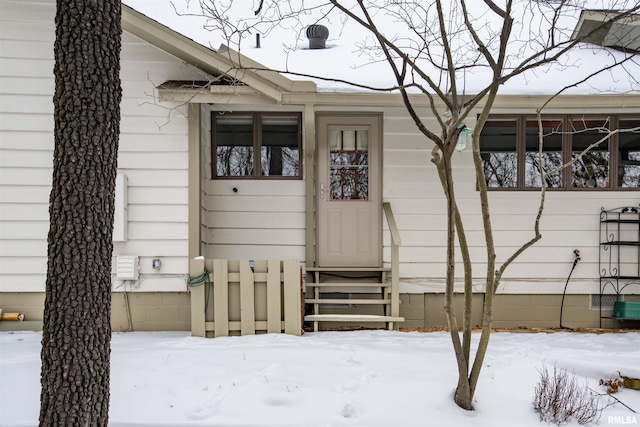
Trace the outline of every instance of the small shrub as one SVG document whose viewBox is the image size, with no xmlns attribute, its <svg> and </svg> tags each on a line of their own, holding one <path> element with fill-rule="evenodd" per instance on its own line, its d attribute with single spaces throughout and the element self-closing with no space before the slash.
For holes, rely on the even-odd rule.
<svg viewBox="0 0 640 427">
<path fill-rule="evenodd" d="M 545 366 L 540 372 L 540 378 L 535 390 L 533 402 L 534 411 L 539 414 L 541 421 L 558 424 L 566 423 L 573 419 L 580 424 L 586 424 L 598 420 L 602 410 L 598 403 L 598 396 L 588 388 L 586 382 L 583 387 L 579 385 L 575 375 L 567 373 L 566 369 L 557 370 L 555 366 L 551 375 Z"/>
<path fill-rule="evenodd" d="M 624 384 L 619 372 L 616 372 L 617 376 L 612 376 L 609 380 L 601 379 L 600 378 L 599 385 L 606 386 L 608 394 L 614 394 L 618 392 L 620 388 L 622 388 Z"/>
</svg>

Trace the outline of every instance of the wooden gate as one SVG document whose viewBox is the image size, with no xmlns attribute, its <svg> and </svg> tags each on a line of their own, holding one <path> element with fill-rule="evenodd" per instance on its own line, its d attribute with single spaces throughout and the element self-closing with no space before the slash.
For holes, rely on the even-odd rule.
<svg viewBox="0 0 640 427">
<path fill-rule="evenodd" d="M 190 261 L 191 317 L 192 336 L 209 337 L 216 337 L 232 335 L 249 335 L 261 332 L 268 333 L 285 333 L 295 335 L 302 335 L 302 274 L 299 260 L 272 260 L 251 262 L 247 260 L 207 260 L 199 258 Z"/>
</svg>

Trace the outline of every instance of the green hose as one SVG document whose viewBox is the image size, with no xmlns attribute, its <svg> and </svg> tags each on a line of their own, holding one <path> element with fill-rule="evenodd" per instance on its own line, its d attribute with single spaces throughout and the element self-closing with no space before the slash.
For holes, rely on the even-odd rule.
<svg viewBox="0 0 640 427">
<path fill-rule="evenodd" d="M 206 284 L 205 291 L 205 297 L 204 312 L 207 313 L 208 309 L 209 298 L 211 293 L 211 283 L 208 270 L 205 265 L 203 273 L 197 276 L 190 276 L 187 280 L 187 285 L 190 287 L 197 287 Z"/>
</svg>

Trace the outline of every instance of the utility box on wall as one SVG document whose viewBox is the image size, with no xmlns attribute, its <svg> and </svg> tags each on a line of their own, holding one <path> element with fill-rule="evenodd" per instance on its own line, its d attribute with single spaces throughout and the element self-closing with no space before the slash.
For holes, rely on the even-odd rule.
<svg viewBox="0 0 640 427">
<path fill-rule="evenodd" d="M 118 280 L 137 280 L 139 275 L 139 263 L 138 256 L 117 256 L 116 265 L 116 276 Z"/>
<path fill-rule="evenodd" d="M 127 178 L 125 174 L 117 174 L 115 192 L 114 220 L 113 229 L 113 242 L 123 242 L 127 241 L 128 204 L 127 197 Z"/>
</svg>

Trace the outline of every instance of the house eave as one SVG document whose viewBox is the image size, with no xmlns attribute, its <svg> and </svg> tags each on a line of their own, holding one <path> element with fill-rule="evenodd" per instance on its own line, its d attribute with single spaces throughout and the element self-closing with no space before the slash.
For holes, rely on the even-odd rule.
<svg viewBox="0 0 640 427">
<path fill-rule="evenodd" d="M 214 86 L 210 88 L 190 89 L 158 89 L 160 100 L 187 103 L 225 103 L 251 105 L 272 105 L 276 104 L 287 105 L 312 105 L 325 108 L 336 107 L 337 109 L 351 106 L 377 109 L 381 110 L 386 107 L 405 107 L 403 100 L 399 94 L 387 93 L 309 92 L 283 93 L 279 103 L 248 86 Z M 578 109 L 582 110 L 615 111 L 619 113 L 629 110 L 635 114 L 640 107 L 640 95 L 620 94 L 602 94 L 592 95 L 567 95 L 557 96 L 547 103 L 552 95 L 498 95 L 493 105 L 493 109 L 506 109 L 537 110 L 547 102 L 546 110 L 558 109 L 567 110 Z M 431 102 L 426 96 L 417 94 L 408 96 L 415 108 L 431 108 Z M 435 108 L 445 108 L 444 104 L 440 100 L 435 100 Z M 483 107 L 481 102 L 477 108 Z"/>
<path fill-rule="evenodd" d="M 148 42 L 208 74 L 214 79 L 224 75 L 237 80 L 251 87 L 265 96 L 271 98 L 276 102 L 281 102 L 283 92 L 302 90 L 315 90 L 315 85 L 311 82 L 295 82 L 232 50 L 222 45 L 218 51 L 204 46 L 178 33 L 150 18 L 123 4 L 122 9 L 122 29 Z"/>
<path fill-rule="evenodd" d="M 236 88 L 235 90 L 223 91 L 211 91 L 204 89 L 168 89 L 158 88 L 158 96 L 160 101 L 184 103 L 199 103 L 230 104 L 253 105 L 277 105 L 279 102 L 271 97 L 267 96 L 260 92 L 253 90 L 247 90 Z"/>
<path fill-rule="evenodd" d="M 350 93 L 322 92 L 320 93 L 287 93 L 283 95 L 282 104 L 312 104 L 318 106 L 346 106 L 377 107 L 381 109 L 385 107 L 405 107 L 401 94 L 389 93 Z M 599 94 L 595 95 L 585 94 L 583 95 L 564 95 L 554 97 L 547 105 L 546 109 L 571 109 L 578 108 L 585 109 L 614 110 L 619 111 L 623 109 L 636 110 L 640 107 L 640 95 L 618 94 Z M 493 107 L 497 109 L 508 109 L 512 108 L 529 109 L 538 109 L 547 102 L 552 95 L 497 95 Z M 413 106 L 420 108 L 431 108 L 431 100 L 423 95 L 418 94 L 408 96 Z M 444 102 L 435 99 L 435 108 L 444 108 Z M 482 108 L 482 101 L 477 107 Z"/>
<path fill-rule="evenodd" d="M 571 37 L 572 40 L 576 40 L 622 51 L 628 53 L 640 53 L 640 15 L 636 14 L 625 14 L 625 12 L 609 10 L 582 10 L 578 23 Z"/>
</svg>

